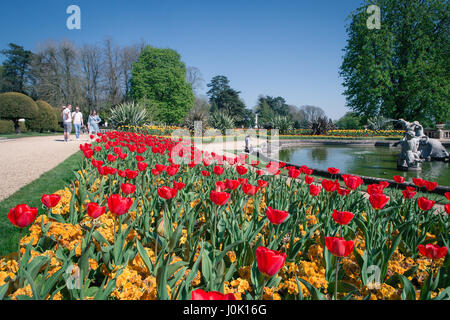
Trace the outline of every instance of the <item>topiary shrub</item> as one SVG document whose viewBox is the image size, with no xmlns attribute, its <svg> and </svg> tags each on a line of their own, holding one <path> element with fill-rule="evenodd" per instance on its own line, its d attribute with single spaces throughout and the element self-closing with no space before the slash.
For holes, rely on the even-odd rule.
<svg viewBox="0 0 450 320">
<path fill-rule="evenodd" d="M 15 132 L 14 128 L 14 124 L 12 121 L 8 120 L 0 120 L 0 134 L 10 134 Z"/>
<path fill-rule="evenodd" d="M 0 94 L 0 119 L 11 120 L 14 122 L 14 126 L 16 133 L 20 133 L 19 119 L 32 119 L 38 115 L 38 107 L 36 103 L 29 97 L 23 94 L 15 92 L 9 92 Z"/>
<path fill-rule="evenodd" d="M 58 125 L 58 121 L 54 109 L 51 105 L 44 101 L 38 100 L 36 103 L 38 107 L 38 115 L 32 119 L 26 120 L 26 124 L 27 128 L 31 131 L 37 132 L 52 131 L 56 130 Z"/>
</svg>

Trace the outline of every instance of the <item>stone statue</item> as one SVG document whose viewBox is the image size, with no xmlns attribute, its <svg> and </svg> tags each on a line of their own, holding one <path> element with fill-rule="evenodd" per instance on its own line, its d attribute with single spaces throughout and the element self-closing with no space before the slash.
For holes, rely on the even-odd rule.
<svg viewBox="0 0 450 320">
<path fill-rule="evenodd" d="M 401 153 L 398 155 L 397 164 L 398 169 L 407 170 L 421 170 L 421 164 L 424 160 L 420 158 L 420 153 L 418 149 L 419 145 L 419 138 L 417 138 L 414 131 L 408 130 L 405 134 L 404 138 L 400 141 L 394 144 L 394 146 L 401 144 Z"/>
<path fill-rule="evenodd" d="M 417 121 L 409 122 L 403 119 L 399 119 L 398 121 L 402 126 L 405 131 L 405 134 L 402 140 L 394 144 L 394 146 L 401 144 L 402 149 L 398 159 L 398 168 L 403 169 L 420 170 L 420 163 L 424 161 L 439 160 L 444 160 L 448 158 L 449 154 L 439 140 L 430 138 L 424 134 L 423 126 Z M 417 161 L 418 158 L 421 161 Z"/>
</svg>

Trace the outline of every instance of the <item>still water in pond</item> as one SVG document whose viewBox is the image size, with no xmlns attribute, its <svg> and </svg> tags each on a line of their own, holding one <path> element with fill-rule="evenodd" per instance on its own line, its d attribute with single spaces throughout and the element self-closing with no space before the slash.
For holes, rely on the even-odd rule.
<svg viewBox="0 0 450 320">
<path fill-rule="evenodd" d="M 356 174 L 360 175 L 391 179 L 396 175 L 404 176 L 407 181 L 412 182 L 412 177 L 419 177 L 428 180 L 437 182 L 441 185 L 450 186 L 450 168 L 449 164 L 441 161 L 423 162 L 421 172 L 406 172 L 397 170 L 396 165 L 396 161 L 399 149 L 395 148 L 381 147 L 360 147 L 338 146 L 320 146 L 306 146 L 282 150 L 278 153 L 281 161 L 288 162 L 299 165 L 305 165 L 311 168 L 326 170 L 329 167 L 335 167 L 340 169 L 342 173 Z"/>
</svg>

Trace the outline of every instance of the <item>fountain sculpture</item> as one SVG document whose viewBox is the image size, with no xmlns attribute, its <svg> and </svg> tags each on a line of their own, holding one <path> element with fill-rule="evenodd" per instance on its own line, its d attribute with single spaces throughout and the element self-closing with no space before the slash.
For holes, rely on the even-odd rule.
<svg viewBox="0 0 450 320">
<path fill-rule="evenodd" d="M 394 146 L 401 145 L 401 151 L 397 160 L 397 168 L 401 170 L 421 170 L 421 163 L 425 161 L 438 160 L 444 160 L 449 158 L 449 154 L 439 140 L 430 138 L 424 134 L 423 126 L 417 121 L 411 123 L 403 119 L 397 120 L 402 126 L 405 131 L 404 138 L 400 141 L 395 143 Z"/>
</svg>

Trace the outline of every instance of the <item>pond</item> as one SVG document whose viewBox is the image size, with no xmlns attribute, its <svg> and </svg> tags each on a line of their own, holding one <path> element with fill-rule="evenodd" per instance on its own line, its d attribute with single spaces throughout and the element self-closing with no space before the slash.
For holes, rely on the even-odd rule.
<svg viewBox="0 0 450 320">
<path fill-rule="evenodd" d="M 279 153 L 279 160 L 298 165 L 305 165 L 311 168 L 325 170 L 329 167 L 335 167 L 340 169 L 342 173 L 355 174 L 389 179 L 393 179 L 393 175 L 399 175 L 405 177 L 406 181 L 411 182 L 413 177 L 419 177 L 428 180 L 438 182 L 439 185 L 450 186 L 450 168 L 449 164 L 441 161 L 425 162 L 422 165 L 422 171 L 417 172 L 409 171 L 411 172 L 399 171 L 396 167 L 396 159 L 400 149 L 384 147 L 372 147 L 328 146 L 318 145 L 316 146 L 305 146 L 281 150 Z"/>
</svg>

